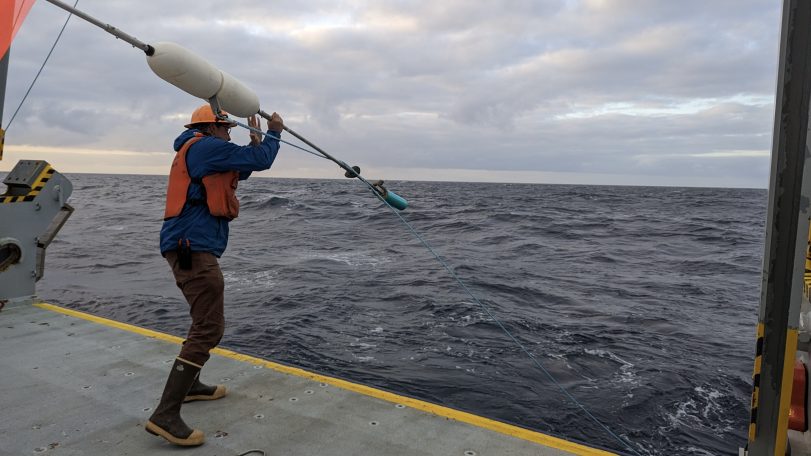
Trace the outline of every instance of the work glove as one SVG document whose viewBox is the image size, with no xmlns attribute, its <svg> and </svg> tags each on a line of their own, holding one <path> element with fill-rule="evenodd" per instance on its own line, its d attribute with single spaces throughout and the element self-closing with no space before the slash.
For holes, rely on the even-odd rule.
<svg viewBox="0 0 811 456">
<path fill-rule="evenodd" d="M 284 125 L 281 116 L 275 112 L 271 116 L 270 120 L 268 120 L 268 130 L 279 133 L 283 130 Z"/>
</svg>

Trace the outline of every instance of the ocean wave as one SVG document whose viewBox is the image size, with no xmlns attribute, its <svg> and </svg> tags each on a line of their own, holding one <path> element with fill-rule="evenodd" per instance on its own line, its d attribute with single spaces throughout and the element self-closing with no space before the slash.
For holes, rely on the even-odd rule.
<svg viewBox="0 0 811 456">
<path fill-rule="evenodd" d="M 745 441 L 751 373 L 752 338 L 759 288 L 766 198 L 764 190 L 692 189 L 416 182 L 398 182 L 390 187 L 410 200 L 411 206 L 401 213 L 504 327 L 466 293 L 394 214 L 354 181 L 263 179 L 246 180 L 239 190 L 243 211 L 231 227 L 229 246 L 221 261 L 226 287 L 227 330 L 222 344 L 228 348 L 361 382 L 572 439 L 623 451 L 621 447 L 562 393 L 511 338 L 520 341 L 591 413 L 634 442 L 642 454 L 735 454 L 731 441 Z M 71 175 L 75 190 L 70 202 L 77 209 L 48 250 L 45 278 L 37 284 L 39 294 L 48 301 L 181 336 L 187 331 L 188 308 L 157 248 L 166 176 L 129 176 Z M 447 197 L 461 192 L 468 196 L 463 205 Z"/>
</svg>

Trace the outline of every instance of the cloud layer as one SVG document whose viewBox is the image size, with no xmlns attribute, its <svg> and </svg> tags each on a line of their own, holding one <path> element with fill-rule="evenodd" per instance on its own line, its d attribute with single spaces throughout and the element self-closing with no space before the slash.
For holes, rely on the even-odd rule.
<svg viewBox="0 0 811 456">
<path fill-rule="evenodd" d="M 768 181 L 779 29 L 779 2 L 763 0 L 671 1 L 630 0 L 492 1 L 473 3 L 459 0 L 429 1 L 234 1 L 162 2 L 159 9 L 132 1 L 81 0 L 78 8 L 147 42 L 174 41 L 194 51 L 257 91 L 265 110 L 280 112 L 290 126 L 345 161 L 391 173 L 383 178 L 419 178 L 419 169 L 432 178 L 489 180 L 558 181 L 611 183 L 766 187 Z M 71 149 L 143 152 L 143 168 L 134 165 L 133 172 L 152 172 L 169 163 L 171 142 L 199 101 L 152 75 L 141 52 L 74 17 L 33 91 L 9 130 L 6 144 L 29 147 L 68 148 L 60 165 L 72 170 Z M 36 3 L 12 48 L 4 124 L 8 121 L 57 34 L 67 14 L 46 2 Z M 340 176 L 333 165 L 286 147 L 271 175 Z M 10 169 L 17 153 L 9 153 L 0 169 Z M 115 166 L 118 155 L 109 154 L 111 173 Z"/>
</svg>

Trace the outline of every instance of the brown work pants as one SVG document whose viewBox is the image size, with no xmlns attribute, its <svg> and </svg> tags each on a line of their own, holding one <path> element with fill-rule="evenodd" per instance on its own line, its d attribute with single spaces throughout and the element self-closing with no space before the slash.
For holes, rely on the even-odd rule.
<svg viewBox="0 0 811 456">
<path fill-rule="evenodd" d="M 224 332 L 224 280 L 216 257 L 212 254 L 205 252 L 192 252 L 192 269 L 184 270 L 180 268 L 177 252 L 169 251 L 165 256 L 173 272 L 177 285 L 184 295 L 190 307 L 190 314 L 192 321 L 186 340 L 183 345 L 179 357 L 202 367 L 210 357 L 209 351 L 218 345 Z"/>
</svg>

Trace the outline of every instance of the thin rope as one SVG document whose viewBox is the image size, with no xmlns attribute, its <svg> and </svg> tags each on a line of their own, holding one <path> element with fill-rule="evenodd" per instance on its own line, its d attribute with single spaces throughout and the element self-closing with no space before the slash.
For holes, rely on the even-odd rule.
<svg viewBox="0 0 811 456">
<path fill-rule="evenodd" d="M 12 29 L 13 31 L 16 27 L 18 22 L 22 14 L 22 12 L 24 8 L 24 3 L 20 3 L 20 9 L 18 10 L 12 25 Z"/>
<path fill-rule="evenodd" d="M 298 149 L 313 155 L 320 158 L 327 159 L 325 156 L 314 151 L 301 147 L 297 145 L 274 136 L 268 134 L 260 129 L 255 128 L 248 125 L 240 122 L 228 116 L 227 120 L 250 131 L 260 134 L 264 136 L 269 136 L 274 139 Z"/>
<path fill-rule="evenodd" d="M 24 96 L 14 112 L 11 118 L 7 124 L 5 129 L 7 132 L 16 117 L 20 109 L 26 100 L 38 78 L 42 72 L 62 35 L 69 21 L 73 14 L 69 13 L 67 18 L 51 48 L 36 75 L 27 90 Z M 78 5 L 79 0 L 75 1 L 74 8 Z"/>
<path fill-rule="evenodd" d="M 270 136 L 274 139 L 315 156 L 343 166 L 349 169 L 349 166 L 342 162 L 337 162 L 322 154 L 299 146 L 290 142 L 281 139 L 271 135 Z M 227 120 L 235 124 L 251 131 L 265 136 L 269 136 L 268 134 L 260 129 L 255 128 L 240 122 L 228 116 Z M 370 183 L 364 178 L 358 174 L 353 177 L 355 177 L 367 185 L 376 195 L 380 196 L 374 185 Z"/>
<path fill-rule="evenodd" d="M 389 207 L 392 211 L 411 232 L 433 255 L 436 259 L 461 287 L 490 317 L 500 328 L 533 362 L 547 377 L 552 383 L 560 389 L 565 396 L 569 399 L 590 418 L 610 435 L 625 447 L 635 454 L 641 456 L 631 445 L 612 431 L 590 412 L 557 381 L 554 377 L 542 364 L 505 326 L 493 313 L 489 307 L 476 297 L 473 293 L 457 274 L 456 274 L 448 264 L 422 236 L 415 230 L 411 224 L 406 221 L 396 208 L 392 206 L 375 191 L 376 196 Z"/>
<path fill-rule="evenodd" d="M 596 417 L 581 403 L 565 389 L 531 352 L 518 340 L 494 314 L 490 308 L 478 298 L 474 294 L 465 283 L 453 270 L 450 266 L 399 212 L 396 208 L 389 204 L 369 182 L 362 177 L 356 176 L 371 189 L 373 194 L 390 209 L 408 229 L 431 253 L 474 302 L 478 304 L 500 328 L 532 361 L 561 392 L 593 421 L 617 441 L 637 456 L 642 456 L 629 443 L 612 431 Z M 285 142 L 285 143 L 304 151 L 325 159 L 324 156 L 295 145 Z M 252 131 L 265 135 L 266 133 L 235 121 L 239 125 Z"/>
</svg>

